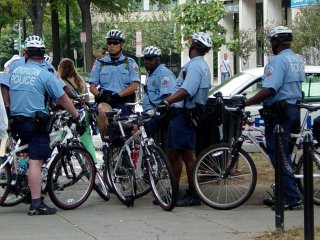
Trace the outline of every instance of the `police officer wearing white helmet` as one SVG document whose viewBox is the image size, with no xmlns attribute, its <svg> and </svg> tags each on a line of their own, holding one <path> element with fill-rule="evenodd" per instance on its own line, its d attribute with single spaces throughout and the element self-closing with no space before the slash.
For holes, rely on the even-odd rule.
<svg viewBox="0 0 320 240">
<path fill-rule="evenodd" d="M 62 87 L 52 73 L 42 66 L 45 50 L 45 46 L 42 40 L 39 36 L 31 36 L 26 45 L 26 56 L 25 54 L 26 63 L 21 65 L 14 69 L 10 76 L 9 83 L 9 98 L 11 116 L 14 122 L 12 129 L 18 134 L 23 144 L 28 144 L 29 166 L 28 182 L 31 194 L 32 200 L 28 215 L 42 215 L 55 214 L 57 210 L 49 207 L 42 202 L 41 198 L 41 167 L 44 160 L 48 159 L 51 155 L 51 150 L 49 144 L 49 130 L 46 130 L 48 117 L 48 97 L 53 98 L 71 114 L 74 120 L 77 120 L 79 116 L 77 111 L 70 100 L 64 92 Z"/>
<path fill-rule="evenodd" d="M 196 132 L 196 127 L 195 120 L 203 113 L 205 104 L 208 98 L 208 92 L 211 85 L 211 76 L 208 64 L 204 61 L 204 55 L 209 52 L 212 46 L 211 38 L 205 32 L 198 32 L 192 35 L 192 40 L 189 52 L 190 61 L 182 67 L 181 71 L 177 79 L 176 90 L 173 94 L 165 99 L 158 107 L 158 111 L 161 111 L 163 105 L 168 107 L 172 105 L 175 107 L 175 112 L 176 112 L 170 121 L 168 135 L 169 157 L 175 173 L 176 180 L 178 185 L 180 180 L 182 168 L 182 160 L 185 164 L 188 180 L 189 188 L 187 196 L 178 200 L 176 204 L 177 207 L 200 205 L 201 202 L 195 191 L 192 178 L 193 167 L 195 160 Z"/>
<path fill-rule="evenodd" d="M 290 141 L 290 134 L 299 131 L 300 125 L 300 111 L 296 104 L 302 99 L 302 83 L 305 79 L 304 64 L 303 59 L 291 50 L 292 34 L 292 30 L 284 26 L 277 26 L 271 30 L 268 36 L 272 49 L 274 55 L 265 68 L 262 89 L 254 96 L 246 101 L 244 105 L 248 106 L 263 102 L 263 109 L 260 115 L 264 118 L 265 126 L 265 133 L 267 148 L 267 152 L 274 166 L 275 160 L 274 152 L 275 150 L 274 125 L 278 123 L 282 125 L 285 134 L 284 141 L 284 148 L 289 164 L 291 164 L 290 155 L 292 151 L 293 145 Z M 293 210 L 302 209 L 303 205 L 298 192 L 295 177 L 285 168 L 284 184 L 285 188 L 284 190 L 285 210 Z M 263 201 L 264 204 L 274 209 L 275 203 L 275 198 L 270 198 Z"/>
<path fill-rule="evenodd" d="M 144 93 L 142 106 L 144 111 L 147 111 L 152 109 L 156 110 L 156 106 L 163 100 L 174 92 L 175 87 L 176 83 L 176 78 L 172 71 L 169 70 L 165 65 L 161 63 L 161 50 L 154 46 L 148 46 L 143 50 L 142 55 L 144 62 L 144 66 L 147 72 L 146 81 L 144 88 Z M 160 118 L 156 114 L 152 119 L 147 126 L 146 130 L 150 130 L 150 133 L 155 133 L 159 128 Z"/>
<path fill-rule="evenodd" d="M 92 69 L 90 77 L 90 91 L 95 97 L 96 102 L 98 105 L 98 125 L 102 141 L 104 138 L 104 134 L 108 121 L 105 112 L 113 108 L 122 109 L 122 113 L 129 116 L 132 112 L 132 108 L 125 105 L 126 102 L 134 102 L 135 92 L 140 84 L 139 69 L 133 58 L 125 57 L 122 52 L 125 40 L 124 34 L 120 31 L 116 29 L 113 29 L 108 32 L 106 36 L 108 51 L 109 54 L 101 59 L 97 59 Z M 99 86 L 101 90 L 97 90 Z"/>
<path fill-rule="evenodd" d="M 26 53 L 26 49 L 22 49 L 22 57 L 17 58 L 13 58 L 13 59 L 5 68 L 0 80 L 1 89 L 4 100 L 5 108 L 6 106 L 7 111 L 9 111 L 9 102 L 6 102 L 6 99 L 9 99 L 9 94 L 8 90 L 9 84 L 9 79 L 12 72 L 18 67 L 26 63 L 26 59 L 25 55 Z M 50 61 L 45 61 L 50 59 L 50 57 L 46 54 L 44 55 L 46 55 L 43 60 L 41 65 L 42 67 L 47 69 L 48 71 L 57 75 L 55 70 L 53 66 L 51 65 L 52 61 L 52 57 Z M 39 37 L 35 35 L 31 35 L 26 38 L 24 42 L 24 46 L 26 47 L 30 41 L 35 41 L 33 40 Z M 66 85 L 65 85 L 63 81 L 59 81 L 60 85 L 65 88 Z"/>
</svg>

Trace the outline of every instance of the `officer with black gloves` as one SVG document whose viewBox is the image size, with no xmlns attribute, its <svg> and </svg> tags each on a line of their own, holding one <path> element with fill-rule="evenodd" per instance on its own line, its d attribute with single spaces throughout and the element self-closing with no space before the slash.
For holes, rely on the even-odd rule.
<svg viewBox="0 0 320 240">
<path fill-rule="evenodd" d="M 119 30 L 113 29 L 108 32 L 106 37 L 109 54 L 101 59 L 98 59 L 93 66 L 90 77 L 90 91 L 95 97 L 96 102 L 98 105 L 98 119 L 97 117 L 99 131 L 102 139 L 104 142 L 104 136 L 108 121 L 105 112 L 114 108 L 121 109 L 123 115 L 130 115 L 132 112 L 132 108 L 125 105 L 125 102 L 134 102 L 134 95 L 140 83 L 139 70 L 138 66 L 133 58 L 126 57 L 122 54 L 122 50 L 125 40 L 123 33 Z M 98 89 L 100 86 L 100 92 Z"/>
</svg>

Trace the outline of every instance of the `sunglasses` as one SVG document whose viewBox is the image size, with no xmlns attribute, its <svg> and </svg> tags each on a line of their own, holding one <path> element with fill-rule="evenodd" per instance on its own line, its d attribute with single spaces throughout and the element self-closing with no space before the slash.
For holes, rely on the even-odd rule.
<svg viewBox="0 0 320 240">
<path fill-rule="evenodd" d="M 107 41 L 107 45 L 116 45 L 120 44 L 120 41 Z"/>
</svg>

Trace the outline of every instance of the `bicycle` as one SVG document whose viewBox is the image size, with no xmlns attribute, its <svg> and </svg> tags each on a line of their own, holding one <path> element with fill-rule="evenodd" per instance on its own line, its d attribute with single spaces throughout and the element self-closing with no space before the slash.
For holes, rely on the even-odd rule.
<svg viewBox="0 0 320 240">
<path fill-rule="evenodd" d="M 74 145 L 76 133 L 75 124 L 70 122 L 70 116 L 65 110 L 57 113 L 57 119 L 55 125 L 54 130 L 51 134 L 51 139 L 50 146 L 57 149 L 52 155 L 44 164 L 42 168 L 42 172 L 43 190 L 47 191 L 53 203 L 60 208 L 65 209 L 73 209 L 82 205 L 89 196 L 92 190 L 96 173 L 92 157 L 87 150 L 78 144 Z M 9 142 L 7 155 L 2 161 L 0 168 L 0 206 L 13 206 L 20 203 L 25 200 L 29 193 L 27 177 L 27 173 L 22 171 L 18 166 L 19 162 L 17 155 L 28 147 L 28 145 L 20 146 L 20 140 L 16 136 L 12 136 Z"/>
<path fill-rule="evenodd" d="M 144 127 L 144 123 L 149 117 L 143 117 L 141 113 L 129 116 L 120 116 L 122 110 L 113 110 L 106 113 L 110 123 L 107 129 L 110 132 L 107 134 L 109 146 L 108 149 L 109 151 L 106 158 L 106 174 L 110 181 L 112 189 L 118 199 L 128 207 L 133 206 L 135 198 L 145 194 L 151 189 L 153 195 L 161 208 L 167 211 L 171 211 L 174 208 L 177 195 L 177 188 L 172 167 L 162 149 L 155 145 L 153 139 L 148 137 Z M 138 128 L 132 133 L 133 130 L 132 123 L 136 124 Z M 142 182 L 144 187 L 137 188 Z"/>
<path fill-rule="evenodd" d="M 225 210 L 235 208 L 241 205 L 247 201 L 255 189 L 257 178 L 257 173 L 255 165 L 249 154 L 242 149 L 242 146 L 245 141 L 249 141 L 254 144 L 262 155 L 271 162 L 266 152 L 266 147 L 264 143 L 258 140 L 251 134 L 251 130 L 257 131 L 264 135 L 263 131 L 257 128 L 252 125 L 250 113 L 246 112 L 242 109 L 237 107 L 231 107 L 225 106 L 226 110 L 236 115 L 236 117 L 240 117 L 239 128 L 241 133 L 237 141 L 232 140 L 231 144 L 219 144 L 211 146 L 204 150 L 197 158 L 193 174 L 193 178 L 197 192 L 205 204 L 212 208 Z M 284 157 L 284 166 L 295 176 L 299 190 L 303 193 L 303 154 L 298 159 L 297 155 L 298 151 L 302 149 L 303 143 L 303 137 L 307 131 L 305 128 L 309 114 L 320 109 L 320 107 L 312 106 L 300 103 L 299 107 L 307 110 L 304 117 L 299 134 L 291 134 L 291 138 L 295 141 L 290 160 L 294 163 L 294 169 L 291 169 L 287 159 Z M 313 176 L 315 189 L 314 194 L 314 200 L 315 204 L 320 205 L 320 186 L 318 180 L 320 176 L 320 153 L 315 149 L 312 153 L 315 168 Z M 242 124 L 245 124 L 245 129 L 242 129 Z"/>
</svg>

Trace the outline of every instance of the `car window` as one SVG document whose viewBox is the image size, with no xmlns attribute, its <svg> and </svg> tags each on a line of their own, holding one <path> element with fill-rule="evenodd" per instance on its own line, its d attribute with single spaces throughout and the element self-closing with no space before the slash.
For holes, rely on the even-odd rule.
<svg viewBox="0 0 320 240">
<path fill-rule="evenodd" d="M 260 91 L 262 87 L 262 78 L 259 78 L 254 81 L 254 82 L 241 92 L 241 94 L 245 94 L 247 99 L 252 97 Z"/>
<path fill-rule="evenodd" d="M 315 102 L 320 100 L 320 74 L 318 73 L 306 73 L 306 77 L 304 82 L 302 84 L 302 90 L 304 93 L 304 98 L 309 102 Z"/>
</svg>

